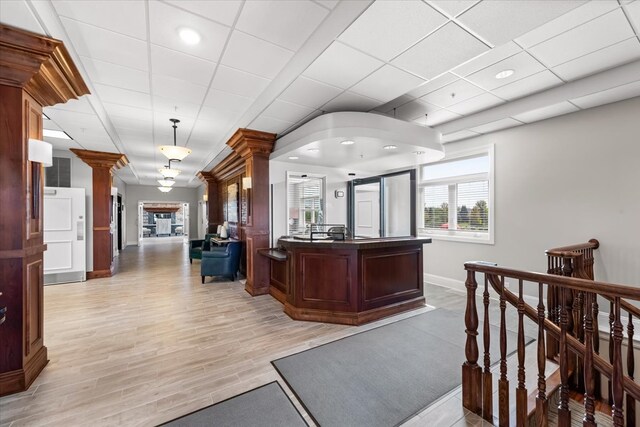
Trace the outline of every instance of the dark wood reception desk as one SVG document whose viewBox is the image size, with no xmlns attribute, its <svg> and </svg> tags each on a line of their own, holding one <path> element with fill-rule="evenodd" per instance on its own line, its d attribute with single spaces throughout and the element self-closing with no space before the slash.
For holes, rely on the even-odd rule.
<svg viewBox="0 0 640 427">
<path fill-rule="evenodd" d="M 261 254 L 270 258 L 270 294 L 284 304 L 284 312 L 294 319 L 354 325 L 359 325 L 401 312 L 417 308 L 426 304 L 423 292 L 423 244 L 431 243 L 431 239 L 408 238 L 363 239 L 339 241 L 308 241 L 282 237 L 278 242 L 278 250 L 262 250 Z"/>
</svg>

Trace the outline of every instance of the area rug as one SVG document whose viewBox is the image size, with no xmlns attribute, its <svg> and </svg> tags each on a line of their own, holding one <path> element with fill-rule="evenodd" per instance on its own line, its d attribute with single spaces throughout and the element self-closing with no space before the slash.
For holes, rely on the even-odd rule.
<svg viewBox="0 0 640 427">
<path fill-rule="evenodd" d="M 418 413 L 441 397 L 461 384 L 461 366 L 465 358 L 464 346 L 466 339 L 463 314 L 443 309 L 437 309 L 432 311 L 351 336 L 299 353 L 276 360 L 272 363 L 317 424 L 324 427 L 345 426 L 389 427 L 400 424 Z M 492 339 L 491 354 L 493 361 L 499 360 L 499 328 L 491 326 Z M 517 335 L 512 332 L 507 332 L 508 353 L 514 352 L 517 345 Z M 479 336 L 480 360 L 482 360 L 482 342 Z M 526 337 L 527 344 L 534 340 Z M 479 332 L 483 329 L 480 323 Z"/>
<path fill-rule="evenodd" d="M 286 426 L 297 427 L 307 427 L 307 424 L 277 381 L 268 384 L 183 416 L 162 425 L 164 426 L 179 427 L 207 427 L 211 426 L 222 427 L 236 427 L 253 426 L 276 427 Z"/>
</svg>

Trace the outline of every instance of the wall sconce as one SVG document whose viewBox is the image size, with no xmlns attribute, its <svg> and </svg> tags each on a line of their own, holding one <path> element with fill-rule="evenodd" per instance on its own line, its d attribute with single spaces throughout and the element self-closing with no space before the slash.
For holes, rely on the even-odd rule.
<svg viewBox="0 0 640 427">
<path fill-rule="evenodd" d="M 252 187 L 252 177 L 243 177 L 242 180 L 242 186 L 245 191 L 246 189 L 247 195 L 247 216 L 249 217 L 251 214 L 251 206 L 250 191 Z"/>
<path fill-rule="evenodd" d="M 208 202 L 208 195 L 206 194 L 203 195 L 203 200 L 204 202 Z"/>
<path fill-rule="evenodd" d="M 29 161 L 36 162 L 43 164 L 43 166 L 48 167 L 52 166 L 52 162 L 53 158 L 52 153 L 52 144 L 47 142 L 35 139 L 28 139 L 28 153 Z"/>
</svg>

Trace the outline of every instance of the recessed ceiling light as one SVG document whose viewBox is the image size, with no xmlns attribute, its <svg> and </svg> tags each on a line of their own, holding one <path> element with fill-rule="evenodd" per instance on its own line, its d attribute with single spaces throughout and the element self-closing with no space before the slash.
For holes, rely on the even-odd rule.
<svg viewBox="0 0 640 427">
<path fill-rule="evenodd" d="M 392 150 L 397 149 L 397 146 L 393 145 L 387 145 L 383 147 L 386 150 Z"/>
<path fill-rule="evenodd" d="M 317 148 L 311 148 L 307 150 L 310 152 L 311 152 L 315 153 L 321 151 Z"/>
<path fill-rule="evenodd" d="M 495 77 L 497 79 L 504 79 L 509 77 L 511 76 L 516 72 L 512 69 L 505 69 L 507 70 L 503 70 L 496 74 Z"/>
<path fill-rule="evenodd" d="M 288 159 L 292 160 L 296 160 L 300 158 L 297 156 L 289 156 Z"/>
<path fill-rule="evenodd" d="M 66 132 L 58 130 L 47 129 L 43 129 L 43 135 L 44 137 L 48 137 L 62 139 L 72 140 L 72 139 Z"/>
<path fill-rule="evenodd" d="M 340 143 L 343 145 L 350 145 L 355 144 L 355 141 L 351 140 L 345 140 Z"/>
<path fill-rule="evenodd" d="M 178 33 L 183 42 L 188 45 L 197 45 L 201 40 L 201 36 L 194 30 L 189 28 L 183 27 L 178 30 Z"/>
<path fill-rule="evenodd" d="M 421 155 L 424 154 L 424 151 L 415 151 L 414 153 L 417 155 Z"/>
</svg>

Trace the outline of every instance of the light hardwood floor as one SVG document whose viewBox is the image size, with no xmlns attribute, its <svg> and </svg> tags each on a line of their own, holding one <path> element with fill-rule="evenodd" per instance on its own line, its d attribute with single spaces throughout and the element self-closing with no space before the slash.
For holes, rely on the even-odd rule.
<svg viewBox="0 0 640 427">
<path fill-rule="evenodd" d="M 118 273 L 112 278 L 92 280 L 88 282 L 45 287 L 45 343 L 48 348 L 50 362 L 28 391 L 0 399 L 0 426 L 155 425 L 272 381 L 279 380 L 309 424 L 314 425 L 270 364 L 274 359 L 429 310 L 427 307 L 360 327 L 293 321 L 282 312 L 282 306 L 270 296 L 252 297 L 245 292 L 242 283 L 208 279 L 205 285 L 200 284 L 199 261 L 189 264 L 186 245 L 178 242 L 126 248 L 118 258 Z M 462 408 L 459 388 L 409 421 L 405 425 L 483 425 L 483 420 Z M 463 310 L 464 294 L 435 286 L 428 286 L 426 292 L 430 304 Z"/>
</svg>

